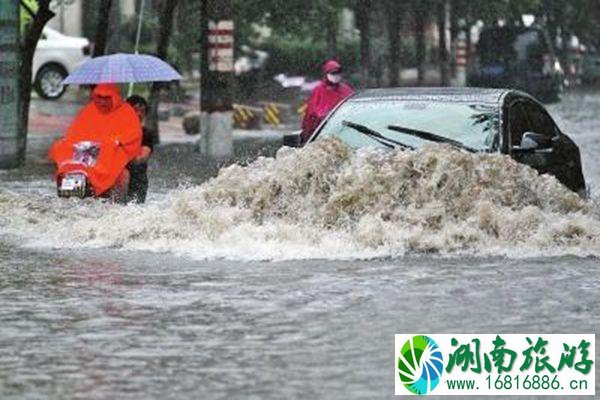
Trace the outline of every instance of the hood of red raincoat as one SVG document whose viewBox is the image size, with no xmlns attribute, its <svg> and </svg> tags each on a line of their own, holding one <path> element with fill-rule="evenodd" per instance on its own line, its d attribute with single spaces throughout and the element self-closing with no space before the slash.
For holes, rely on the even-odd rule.
<svg viewBox="0 0 600 400">
<path fill-rule="evenodd" d="M 96 96 L 111 97 L 112 103 L 111 112 L 117 109 L 121 106 L 123 102 L 118 85 L 111 83 L 103 83 L 97 85 L 94 89 L 92 93 L 92 101 L 95 95 Z"/>
</svg>

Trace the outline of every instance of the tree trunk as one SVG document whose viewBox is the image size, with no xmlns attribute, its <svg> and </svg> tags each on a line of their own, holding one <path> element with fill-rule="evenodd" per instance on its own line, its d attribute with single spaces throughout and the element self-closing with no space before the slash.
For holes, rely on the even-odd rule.
<svg viewBox="0 0 600 400">
<path fill-rule="evenodd" d="M 327 36 L 326 40 L 327 44 L 327 51 L 329 59 L 337 58 L 338 53 L 337 44 L 338 22 L 338 18 L 337 14 L 334 10 L 329 12 L 328 18 L 327 29 Z"/>
<path fill-rule="evenodd" d="M 157 47 L 156 56 L 163 60 L 168 60 L 168 50 L 169 42 L 172 30 L 174 13 L 178 0 L 164 0 L 159 19 L 159 30 L 157 40 Z M 153 143 L 157 145 L 160 141 L 158 118 L 159 97 L 161 88 L 165 84 L 158 82 L 154 82 L 151 88 L 149 99 L 149 111 L 146 122 L 147 129 L 153 133 Z"/>
<path fill-rule="evenodd" d="M 28 126 L 29 111 L 31 98 L 32 82 L 32 66 L 34 53 L 38 42 L 46 23 L 56 15 L 50 9 L 50 0 L 38 0 L 38 10 L 32 21 L 28 26 L 21 46 L 20 85 L 20 96 L 22 100 L 20 120 L 20 127 L 23 133 L 20 135 L 19 152 L 18 160 L 23 164 L 25 160 Z"/>
<path fill-rule="evenodd" d="M 454 77 L 456 76 L 456 65 L 455 48 L 458 36 L 459 29 L 458 22 L 458 16 L 456 4 L 456 0 L 450 0 L 450 28 L 449 26 L 450 34 L 450 40 L 451 48 L 454 49 L 451 53 L 452 56 L 449 63 L 450 67 L 450 75 Z"/>
<path fill-rule="evenodd" d="M 93 57 L 101 56 L 105 54 L 107 43 L 110 15 L 112 0 L 100 0 L 99 4 L 98 13 L 98 17 L 96 26 L 96 30 L 94 44 L 94 48 Z"/>
<path fill-rule="evenodd" d="M 425 79 L 425 57 L 426 53 L 425 38 L 425 11 L 421 3 L 416 6 L 416 10 L 414 11 L 415 17 L 415 29 L 416 49 L 416 53 L 418 73 L 417 82 L 418 86 L 423 86 Z"/>
<path fill-rule="evenodd" d="M 109 14 L 109 20 L 107 38 L 106 53 L 108 54 L 119 53 L 121 46 L 121 7 L 119 1 L 112 1 L 111 8 Z"/>
<path fill-rule="evenodd" d="M 448 4 L 448 0 L 438 0 L 437 9 L 438 31 L 439 40 L 438 43 L 440 72 L 441 76 L 441 86 L 449 86 L 449 63 L 447 30 Z"/>
<path fill-rule="evenodd" d="M 358 28 L 360 31 L 360 55 L 361 69 L 363 84 L 367 88 L 370 84 L 371 58 L 370 39 L 371 41 L 370 24 L 371 0 L 358 0 L 355 13 L 356 15 Z"/>
<path fill-rule="evenodd" d="M 402 17 L 402 12 L 400 4 L 395 0 L 388 0 L 387 9 L 387 17 L 388 28 L 387 26 L 388 37 L 389 55 L 388 64 L 390 76 L 389 83 L 390 87 L 395 87 L 399 85 L 400 81 L 399 77 L 400 71 L 400 45 L 401 43 L 400 32 Z"/>
</svg>

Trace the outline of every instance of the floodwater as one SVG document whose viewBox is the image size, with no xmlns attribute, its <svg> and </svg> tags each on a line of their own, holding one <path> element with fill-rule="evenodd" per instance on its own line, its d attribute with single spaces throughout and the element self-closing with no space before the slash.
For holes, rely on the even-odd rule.
<svg viewBox="0 0 600 400">
<path fill-rule="evenodd" d="M 264 159 L 247 168 L 231 167 L 207 183 L 197 153 L 182 147 L 161 148 L 151 164 L 152 193 L 147 205 L 122 207 L 93 201 L 56 200 L 47 167 L 34 156 L 26 169 L 0 174 L 0 399 L 78 398 L 85 399 L 286 398 L 392 398 L 394 389 L 394 333 L 596 333 L 600 327 L 600 221 L 597 200 L 600 196 L 600 117 L 600 93 L 567 94 L 563 102 L 549 107 L 559 126 L 579 144 L 593 201 L 583 202 L 549 178 L 537 178 L 530 170 L 499 156 L 473 156 L 437 146 L 413 153 L 350 152 L 336 142 L 325 143 L 303 152 L 283 151 L 276 160 Z"/>
</svg>

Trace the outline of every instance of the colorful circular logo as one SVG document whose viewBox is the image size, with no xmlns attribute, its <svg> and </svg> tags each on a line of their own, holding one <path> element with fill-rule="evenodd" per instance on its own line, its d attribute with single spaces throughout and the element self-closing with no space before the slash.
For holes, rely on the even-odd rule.
<svg viewBox="0 0 600 400">
<path fill-rule="evenodd" d="M 409 391 L 415 394 L 426 394 L 432 391 L 439 384 L 443 370 L 443 356 L 436 342 L 427 336 L 420 335 L 411 338 L 402 347 L 397 361 L 400 380 Z"/>
</svg>

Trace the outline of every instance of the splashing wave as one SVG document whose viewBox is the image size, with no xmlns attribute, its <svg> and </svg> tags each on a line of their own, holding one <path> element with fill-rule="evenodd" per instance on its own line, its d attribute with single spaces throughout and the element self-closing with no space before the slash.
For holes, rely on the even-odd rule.
<svg viewBox="0 0 600 400">
<path fill-rule="evenodd" d="M 217 177 L 199 186 L 172 191 L 160 200 L 141 206 L 116 206 L 89 199 L 84 201 L 58 199 L 53 197 L 33 198 L 0 190 L 0 233 L 22 238 L 31 246 L 70 247 L 104 247 L 168 252 L 200 258 L 224 258 L 248 260 L 322 258 L 333 259 L 393 257 L 416 253 L 431 252 L 443 255 L 502 255 L 512 257 L 571 254 L 600 256 L 600 218 L 597 205 L 581 199 L 550 176 L 540 176 L 533 170 L 502 155 L 468 154 L 446 146 L 432 145 L 416 151 L 381 151 L 370 149 L 353 151 L 340 142 L 323 140 L 302 150 L 282 148 L 275 159 L 263 158 L 246 167 L 235 165 L 222 169 Z"/>
</svg>

